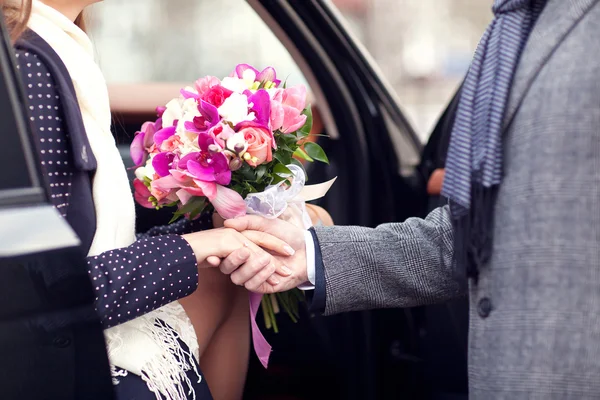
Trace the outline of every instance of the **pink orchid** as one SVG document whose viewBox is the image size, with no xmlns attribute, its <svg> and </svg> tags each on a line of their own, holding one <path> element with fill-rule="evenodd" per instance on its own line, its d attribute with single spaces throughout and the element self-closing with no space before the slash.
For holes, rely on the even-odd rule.
<svg viewBox="0 0 600 400">
<path fill-rule="evenodd" d="M 189 132 L 200 133 L 206 132 L 217 124 L 220 120 L 219 114 L 217 108 L 211 104 L 199 98 L 198 110 L 201 115 L 194 117 L 192 121 L 186 121 L 184 124 L 185 129 Z"/>
<path fill-rule="evenodd" d="M 216 185 L 216 193 L 213 197 L 207 196 L 209 200 L 221 217 L 225 219 L 229 219 L 242 216 L 246 214 L 246 205 L 240 194 L 233 190 L 220 185 Z"/>
<path fill-rule="evenodd" d="M 170 175 L 166 175 L 166 176 L 153 180 L 150 185 L 150 193 L 161 203 L 166 203 L 177 200 L 176 194 L 176 189 L 180 189 L 180 183 L 176 180 Z"/>
<path fill-rule="evenodd" d="M 136 201 L 140 205 L 145 208 L 155 208 L 155 206 L 148 200 L 151 195 L 150 191 L 144 183 L 138 179 L 133 180 L 134 192 L 134 197 Z"/>
<path fill-rule="evenodd" d="M 230 125 L 226 124 L 218 124 L 209 131 L 209 135 L 214 138 L 216 144 L 223 150 L 226 146 L 226 142 L 229 138 L 235 134 L 235 132 Z"/>
<path fill-rule="evenodd" d="M 219 184 L 226 185 L 231 182 L 231 171 L 229 168 L 229 162 L 226 156 L 220 152 L 212 152 L 209 147 L 215 144 L 215 138 L 205 132 L 198 135 L 198 144 L 201 151 L 197 152 L 189 153 L 182 157 L 177 163 L 179 168 L 187 171 L 189 175 L 198 180 L 205 182 L 215 182 Z"/>
<path fill-rule="evenodd" d="M 169 176 L 156 180 L 151 184 L 158 190 L 171 193 L 173 189 L 178 189 L 174 194 L 183 206 L 193 197 L 206 197 L 211 203 L 219 214 L 225 219 L 234 218 L 245 214 L 246 206 L 242 197 L 236 192 L 214 182 L 208 182 L 192 178 L 190 173 L 173 170 Z"/>
<path fill-rule="evenodd" d="M 268 129 L 270 120 L 271 110 L 271 103 L 269 95 L 267 91 L 262 88 L 254 93 L 248 90 L 243 93 L 248 97 L 248 103 L 251 104 L 251 111 L 256 115 L 255 122 L 263 126 Z"/>
<path fill-rule="evenodd" d="M 256 82 L 273 82 L 276 87 L 282 82 L 276 77 L 276 70 L 272 67 L 267 67 L 261 71 L 259 71 L 255 68 L 247 64 L 238 64 L 232 74 L 232 76 L 242 79 L 244 74 L 245 70 L 250 70 L 254 72 L 256 78 L 255 79 Z"/>
<path fill-rule="evenodd" d="M 142 125 L 141 130 L 137 132 L 130 146 L 130 155 L 136 167 L 143 165 L 146 161 L 149 154 L 154 144 L 154 136 L 157 131 L 161 130 L 162 126 L 162 119 L 160 118 L 154 122 L 146 122 Z"/>
<path fill-rule="evenodd" d="M 153 157 L 152 161 L 152 165 L 155 171 L 160 177 L 164 177 L 169 175 L 171 167 L 175 159 L 175 155 L 173 153 L 161 152 Z"/>
</svg>

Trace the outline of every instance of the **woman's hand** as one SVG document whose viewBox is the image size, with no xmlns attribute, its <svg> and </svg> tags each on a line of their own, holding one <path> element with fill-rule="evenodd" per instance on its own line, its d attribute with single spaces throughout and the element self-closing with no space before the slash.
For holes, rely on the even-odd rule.
<svg viewBox="0 0 600 400">
<path fill-rule="evenodd" d="M 224 227 L 224 219 L 216 212 L 214 212 L 212 216 L 213 228 L 220 228 Z M 221 258 L 214 256 L 210 256 L 203 262 L 205 263 L 207 267 L 219 267 L 221 262 Z"/>
<path fill-rule="evenodd" d="M 209 257 L 221 259 L 227 257 L 230 263 L 236 264 L 239 268 L 232 273 L 231 279 L 236 285 L 244 286 L 249 290 L 255 290 L 267 281 L 275 286 L 278 282 L 277 276 L 287 277 L 291 272 L 263 248 L 281 256 L 290 256 L 294 251 L 283 241 L 269 234 L 261 234 L 259 238 L 252 238 L 261 245 L 258 246 L 233 229 L 220 228 L 184 235 L 182 236 L 190 245 L 195 254 L 199 267 L 210 267 L 214 263 L 206 261 Z M 228 257 L 235 252 L 235 257 Z"/>
</svg>

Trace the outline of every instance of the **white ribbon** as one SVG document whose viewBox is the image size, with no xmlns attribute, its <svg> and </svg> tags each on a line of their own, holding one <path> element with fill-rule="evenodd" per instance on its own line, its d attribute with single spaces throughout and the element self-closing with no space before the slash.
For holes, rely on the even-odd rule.
<svg viewBox="0 0 600 400">
<path fill-rule="evenodd" d="M 312 226 L 310 218 L 305 209 L 305 201 L 315 200 L 324 196 L 332 185 L 336 178 L 324 183 L 316 185 L 305 186 L 306 176 L 302 168 L 293 164 L 286 166 L 292 173 L 281 177 L 290 178 L 291 185 L 287 185 L 285 180 L 275 185 L 270 185 L 262 192 L 248 194 L 245 200 L 248 214 L 258 215 L 270 219 L 275 219 L 281 217 L 291 205 L 301 213 L 301 217 L 302 221 L 297 221 L 297 225 L 302 225 L 306 229 Z"/>
</svg>

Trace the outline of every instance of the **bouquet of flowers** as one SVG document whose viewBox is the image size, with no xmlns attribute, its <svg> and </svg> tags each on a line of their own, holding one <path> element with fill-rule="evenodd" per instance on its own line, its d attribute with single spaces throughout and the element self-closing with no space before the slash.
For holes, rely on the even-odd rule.
<svg viewBox="0 0 600 400">
<path fill-rule="evenodd" d="M 306 140 L 312 128 L 312 115 L 310 106 L 306 104 L 307 91 L 303 85 L 288 87 L 277 78 L 276 72 L 271 66 L 260 71 L 247 64 L 239 64 L 230 76 L 221 80 L 212 76 L 206 76 L 195 82 L 194 86 L 181 89 L 180 96 L 157 108 L 158 120 L 143 125 L 131 144 L 131 155 L 136 167 L 134 185 L 136 202 L 147 208 L 175 207 L 172 222 L 183 216 L 192 219 L 214 210 L 226 219 L 252 213 L 271 218 L 278 218 L 304 187 L 305 176 L 302 164 L 299 160 L 329 162 L 320 145 Z M 280 304 L 295 322 L 298 315 L 298 301 L 304 297 L 296 290 L 262 298 L 262 306 L 267 328 L 277 329 L 275 316 Z"/>
</svg>

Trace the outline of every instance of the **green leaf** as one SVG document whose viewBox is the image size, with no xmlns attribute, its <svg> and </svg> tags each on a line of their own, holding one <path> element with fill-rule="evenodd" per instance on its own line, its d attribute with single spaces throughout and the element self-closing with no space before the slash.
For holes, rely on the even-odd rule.
<svg viewBox="0 0 600 400">
<path fill-rule="evenodd" d="M 285 141 L 279 145 L 278 146 L 277 152 L 283 151 L 291 153 L 295 152 L 294 151 L 290 146 L 292 146 L 296 143 L 296 139 L 292 140 L 294 141 L 289 142 L 285 142 Z"/>
<path fill-rule="evenodd" d="M 202 197 L 192 197 L 184 206 L 177 211 L 177 213 L 181 214 L 181 215 L 195 211 L 198 207 L 204 206 L 206 202 L 206 198 Z"/>
<path fill-rule="evenodd" d="M 186 204 L 179 209 L 180 210 L 175 211 L 170 223 L 174 222 L 182 216 L 188 213 L 193 214 L 198 210 L 200 210 L 198 214 L 203 211 L 206 206 L 206 199 L 203 197 L 194 197 L 189 200 Z"/>
<path fill-rule="evenodd" d="M 276 164 L 273 169 L 273 173 L 278 176 L 283 177 L 284 179 L 292 175 L 292 171 L 283 164 Z"/>
<path fill-rule="evenodd" d="M 310 105 L 308 105 L 302 113 L 302 114 L 307 116 L 307 118 L 305 124 L 301 127 L 299 131 L 307 135 L 310 134 L 312 127 L 313 123 L 313 119 L 312 110 Z"/>
<path fill-rule="evenodd" d="M 189 219 L 192 220 L 199 216 L 205 209 L 208 203 L 206 202 L 203 203 L 203 204 L 195 209 L 191 212 L 190 211 Z"/>
<path fill-rule="evenodd" d="M 246 163 L 244 163 L 241 168 L 237 171 L 242 176 L 244 181 L 249 181 L 254 182 L 257 180 L 256 177 L 256 173 L 254 169 L 249 165 Z"/>
<path fill-rule="evenodd" d="M 265 165 L 261 165 L 257 167 L 255 171 L 256 177 L 256 181 L 260 181 L 263 177 L 267 171 L 267 166 Z"/>
<path fill-rule="evenodd" d="M 245 191 L 246 191 L 250 193 L 254 193 L 259 191 L 253 186 L 253 185 L 248 182 L 245 182 L 244 184 L 245 188 L 244 186 Z"/>
<path fill-rule="evenodd" d="M 309 156 L 303 149 L 299 147 L 293 154 L 294 154 L 294 156 L 298 157 L 307 161 L 312 162 L 315 160 Z"/>
<path fill-rule="evenodd" d="M 329 161 L 323 149 L 317 144 L 312 142 L 308 142 L 304 144 L 304 149 L 309 156 L 314 159 L 318 161 L 320 161 L 329 164 Z"/>
<path fill-rule="evenodd" d="M 298 139 L 296 135 L 292 134 L 286 134 L 284 138 L 284 144 L 287 146 L 292 146 L 297 145 L 297 143 Z"/>
<path fill-rule="evenodd" d="M 173 216 L 170 220 L 168 224 L 171 224 L 175 222 L 183 216 L 181 215 L 180 215 L 175 212 L 173 215 Z"/>
<path fill-rule="evenodd" d="M 284 165 L 288 165 L 291 161 L 292 159 L 291 154 L 293 153 L 284 153 L 276 152 L 274 156 L 275 160 L 279 161 L 280 163 Z"/>
</svg>

